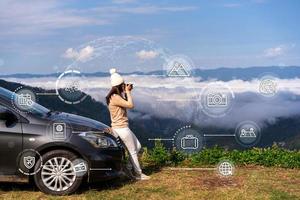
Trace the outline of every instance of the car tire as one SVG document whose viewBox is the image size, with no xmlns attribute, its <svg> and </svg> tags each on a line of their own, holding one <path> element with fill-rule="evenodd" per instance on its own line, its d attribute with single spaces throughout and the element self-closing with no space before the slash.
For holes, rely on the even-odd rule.
<svg viewBox="0 0 300 200">
<path fill-rule="evenodd" d="M 41 159 L 37 161 L 36 166 L 41 166 L 40 170 L 36 169 L 34 170 L 38 171 L 34 176 L 34 181 L 37 187 L 43 192 L 47 194 L 56 195 L 68 195 L 74 193 L 78 188 L 81 184 L 84 176 L 77 176 L 72 163 L 75 160 L 79 158 L 77 155 L 69 151 L 63 150 L 53 150 L 42 155 L 42 159 L 43 163 L 41 163 Z"/>
</svg>

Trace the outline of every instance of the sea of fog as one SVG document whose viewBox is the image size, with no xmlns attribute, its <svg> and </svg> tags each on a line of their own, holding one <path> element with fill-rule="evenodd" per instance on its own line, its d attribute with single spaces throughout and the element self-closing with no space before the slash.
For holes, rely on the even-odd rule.
<svg viewBox="0 0 300 200">
<path fill-rule="evenodd" d="M 292 117 L 300 115 L 300 79 L 277 79 L 277 94 L 273 97 L 263 97 L 258 91 L 260 80 L 254 79 L 250 81 L 236 80 L 227 81 L 227 82 L 218 81 L 219 84 L 224 84 L 231 88 L 235 96 L 233 108 L 224 116 L 216 118 L 207 115 L 202 109 L 201 104 L 196 97 L 200 95 L 202 91 L 212 81 L 202 81 L 198 78 L 164 78 L 157 76 L 144 76 L 132 75 L 123 77 L 126 81 L 134 84 L 133 94 L 135 105 L 135 112 L 130 113 L 130 118 L 140 117 L 144 117 L 148 118 L 152 116 L 166 118 L 175 118 L 187 122 L 200 124 L 204 126 L 215 126 L 232 128 L 242 121 L 249 120 L 257 122 L 262 127 L 266 122 L 274 124 L 279 117 Z M 105 97 L 110 88 L 110 81 L 109 77 L 87 77 L 81 86 L 90 95 L 96 100 L 105 103 Z M 40 87 L 46 89 L 55 89 L 57 78 L 53 77 L 47 78 L 30 78 L 26 79 L 10 78 L 5 79 L 8 81 L 17 82 L 36 87 Z"/>
</svg>

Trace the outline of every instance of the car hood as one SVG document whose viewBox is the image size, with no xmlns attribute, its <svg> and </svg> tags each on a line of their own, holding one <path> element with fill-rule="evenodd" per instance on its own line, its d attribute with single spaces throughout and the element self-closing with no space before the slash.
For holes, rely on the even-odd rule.
<svg viewBox="0 0 300 200">
<path fill-rule="evenodd" d="M 73 131 L 91 131 L 95 130 L 102 131 L 105 129 L 109 128 L 108 126 L 102 123 L 92 119 L 73 114 L 61 112 L 53 113 L 50 118 L 51 120 L 56 121 L 64 122 L 72 127 Z"/>
</svg>

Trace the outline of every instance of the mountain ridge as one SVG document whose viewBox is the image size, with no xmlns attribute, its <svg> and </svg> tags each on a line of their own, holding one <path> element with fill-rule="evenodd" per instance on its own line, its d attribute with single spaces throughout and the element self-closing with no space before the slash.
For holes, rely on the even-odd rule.
<svg viewBox="0 0 300 200">
<path fill-rule="evenodd" d="M 254 78 L 258 78 L 266 74 L 270 74 L 283 79 L 300 78 L 300 66 L 288 66 L 284 67 L 280 66 L 265 66 L 261 67 L 257 66 L 252 67 L 244 68 L 224 68 L 224 67 L 213 69 L 206 69 L 196 68 L 191 71 L 192 77 L 201 77 L 202 80 L 206 80 L 215 79 L 224 81 L 228 81 L 233 79 L 250 80 Z M 16 74 L 0 75 L 0 78 L 34 78 L 55 77 L 59 77 L 60 73 L 39 74 L 23 73 L 18 73 Z M 157 71 L 143 72 L 139 71 L 120 73 L 126 75 L 163 75 L 167 72 L 163 70 L 155 70 Z M 109 72 L 102 72 L 98 72 L 86 73 L 81 73 L 87 77 L 106 77 L 110 76 Z"/>
</svg>

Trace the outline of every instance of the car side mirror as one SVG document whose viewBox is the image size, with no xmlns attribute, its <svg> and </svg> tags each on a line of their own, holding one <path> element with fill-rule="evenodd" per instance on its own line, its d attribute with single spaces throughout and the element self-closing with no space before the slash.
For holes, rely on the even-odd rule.
<svg viewBox="0 0 300 200">
<path fill-rule="evenodd" d="M 16 115 L 10 111 L 9 110 L 5 110 L 5 111 L 0 113 L 0 119 L 5 121 L 5 124 L 7 128 L 10 128 L 14 126 L 18 121 L 18 119 Z"/>
</svg>

